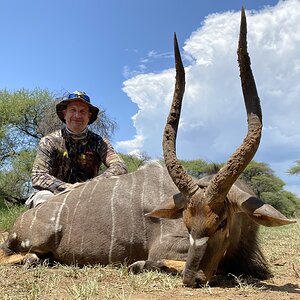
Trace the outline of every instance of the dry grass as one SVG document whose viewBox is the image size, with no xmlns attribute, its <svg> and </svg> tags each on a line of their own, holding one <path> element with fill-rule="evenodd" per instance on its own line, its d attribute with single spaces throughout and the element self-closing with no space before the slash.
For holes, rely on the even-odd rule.
<svg viewBox="0 0 300 300">
<path fill-rule="evenodd" d="M 229 274 L 227 278 L 223 277 L 216 277 L 207 285 L 199 289 L 183 288 L 181 278 L 155 272 L 149 272 L 137 275 L 130 274 L 125 267 L 109 266 L 105 267 L 97 266 L 91 266 L 83 268 L 59 265 L 50 266 L 44 262 L 33 268 L 25 269 L 21 266 L 0 266 L 0 298 L 7 300 L 16 299 L 20 300 L 25 299 L 103 299 L 171 299 L 175 300 L 184 299 L 246 299 L 283 300 L 300 299 L 300 219 L 297 224 L 275 228 L 261 228 L 261 238 L 263 251 L 268 259 L 275 276 L 271 279 L 266 281 L 259 281 L 252 278 L 246 279 Z"/>
<path fill-rule="evenodd" d="M 260 228 L 261 234 L 261 243 L 263 251 L 268 259 L 269 263 L 270 263 L 275 274 L 285 276 L 300 276 L 300 220 L 295 224 L 286 226 L 270 228 L 262 227 Z"/>
<path fill-rule="evenodd" d="M 91 266 L 82 268 L 71 266 L 56 265 L 51 267 L 44 263 L 29 269 L 25 269 L 19 266 L 0 266 L 1 279 L 0 280 L 0 293 L 3 299 L 128 299 L 138 291 L 147 292 L 159 292 L 169 290 L 181 285 L 181 278 L 155 272 L 149 272 L 136 276 L 127 272 L 126 268 L 121 266 L 117 267 L 110 266 L 106 267 L 96 266 Z"/>
</svg>

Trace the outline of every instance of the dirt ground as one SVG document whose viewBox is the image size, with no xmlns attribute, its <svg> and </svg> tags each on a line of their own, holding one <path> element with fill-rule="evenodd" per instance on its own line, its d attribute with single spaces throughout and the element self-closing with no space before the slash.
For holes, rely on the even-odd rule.
<svg viewBox="0 0 300 300">
<path fill-rule="evenodd" d="M 125 268 L 101 267 L 93 267 L 81 268 L 62 266 L 53 266 L 43 265 L 25 270 L 22 266 L 0 266 L 0 299 L 105 299 L 128 299 L 132 300 L 167 299 L 179 300 L 184 299 L 217 299 L 282 300 L 293 300 L 300 299 L 300 227 L 298 223 L 279 230 L 267 229 L 263 231 L 262 248 L 270 264 L 274 277 L 265 281 L 261 281 L 251 278 L 244 279 L 230 275 L 226 277 L 216 277 L 207 285 L 201 288 L 193 289 L 182 286 L 181 278 L 153 272 L 146 274 L 133 275 L 128 273 Z M 1 233 L 0 237 L 5 237 L 6 233 Z"/>
</svg>

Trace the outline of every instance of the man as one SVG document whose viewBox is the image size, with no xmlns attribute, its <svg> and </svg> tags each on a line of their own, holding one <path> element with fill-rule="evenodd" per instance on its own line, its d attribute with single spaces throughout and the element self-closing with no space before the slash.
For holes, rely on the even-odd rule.
<svg viewBox="0 0 300 300">
<path fill-rule="evenodd" d="M 33 165 L 32 174 L 32 186 L 40 191 L 31 196 L 25 203 L 30 208 L 34 207 L 46 201 L 55 194 L 73 188 L 81 183 L 94 178 L 98 179 L 127 173 L 127 168 L 124 162 L 117 154 L 108 140 L 96 134 L 88 129 L 88 125 L 93 123 L 97 118 L 99 109 L 91 104 L 90 99 L 84 92 L 75 91 L 62 100 L 56 107 L 57 116 L 67 125 L 62 129 L 54 132 L 42 138 L 37 149 L 37 155 Z M 108 168 L 99 176 L 99 169 L 102 163 Z"/>
</svg>

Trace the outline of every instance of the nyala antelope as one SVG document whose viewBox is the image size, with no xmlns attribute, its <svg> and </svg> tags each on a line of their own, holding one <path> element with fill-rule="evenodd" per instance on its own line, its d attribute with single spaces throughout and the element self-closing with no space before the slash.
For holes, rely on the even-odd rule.
<svg viewBox="0 0 300 300">
<path fill-rule="evenodd" d="M 270 205 L 264 203 L 253 194 L 248 187 L 239 182 L 238 178 L 255 154 L 259 145 L 262 128 L 262 117 L 260 103 L 250 65 L 250 59 L 247 52 L 247 32 L 245 12 L 242 8 L 238 52 L 241 82 L 247 114 L 248 131 L 243 143 L 215 175 L 198 180 L 188 175 L 176 156 L 175 144 L 185 84 L 185 74 L 176 37 L 174 35 L 174 44 L 176 71 L 176 80 L 173 101 L 163 135 L 163 148 L 165 165 L 158 163 L 151 163 L 130 174 L 98 180 L 91 180 L 73 189 L 59 194 L 35 208 L 26 211 L 17 219 L 6 240 L 0 247 L 0 264 L 36 262 L 40 258 L 50 257 L 60 263 L 78 265 L 128 263 L 130 271 L 155 270 L 182 272 L 184 285 L 195 287 L 210 280 L 214 274 L 231 273 L 265 279 L 272 275 L 258 244 L 257 233 L 259 224 L 266 226 L 279 226 L 293 223 Z"/>
</svg>

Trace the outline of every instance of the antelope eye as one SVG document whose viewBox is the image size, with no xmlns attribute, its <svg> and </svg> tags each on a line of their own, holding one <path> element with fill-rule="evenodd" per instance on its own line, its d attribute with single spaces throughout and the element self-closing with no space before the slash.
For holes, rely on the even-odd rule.
<svg viewBox="0 0 300 300">
<path fill-rule="evenodd" d="M 227 219 L 224 219 L 218 226 L 217 230 L 220 230 L 224 229 L 225 225 L 226 227 Z"/>
</svg>

